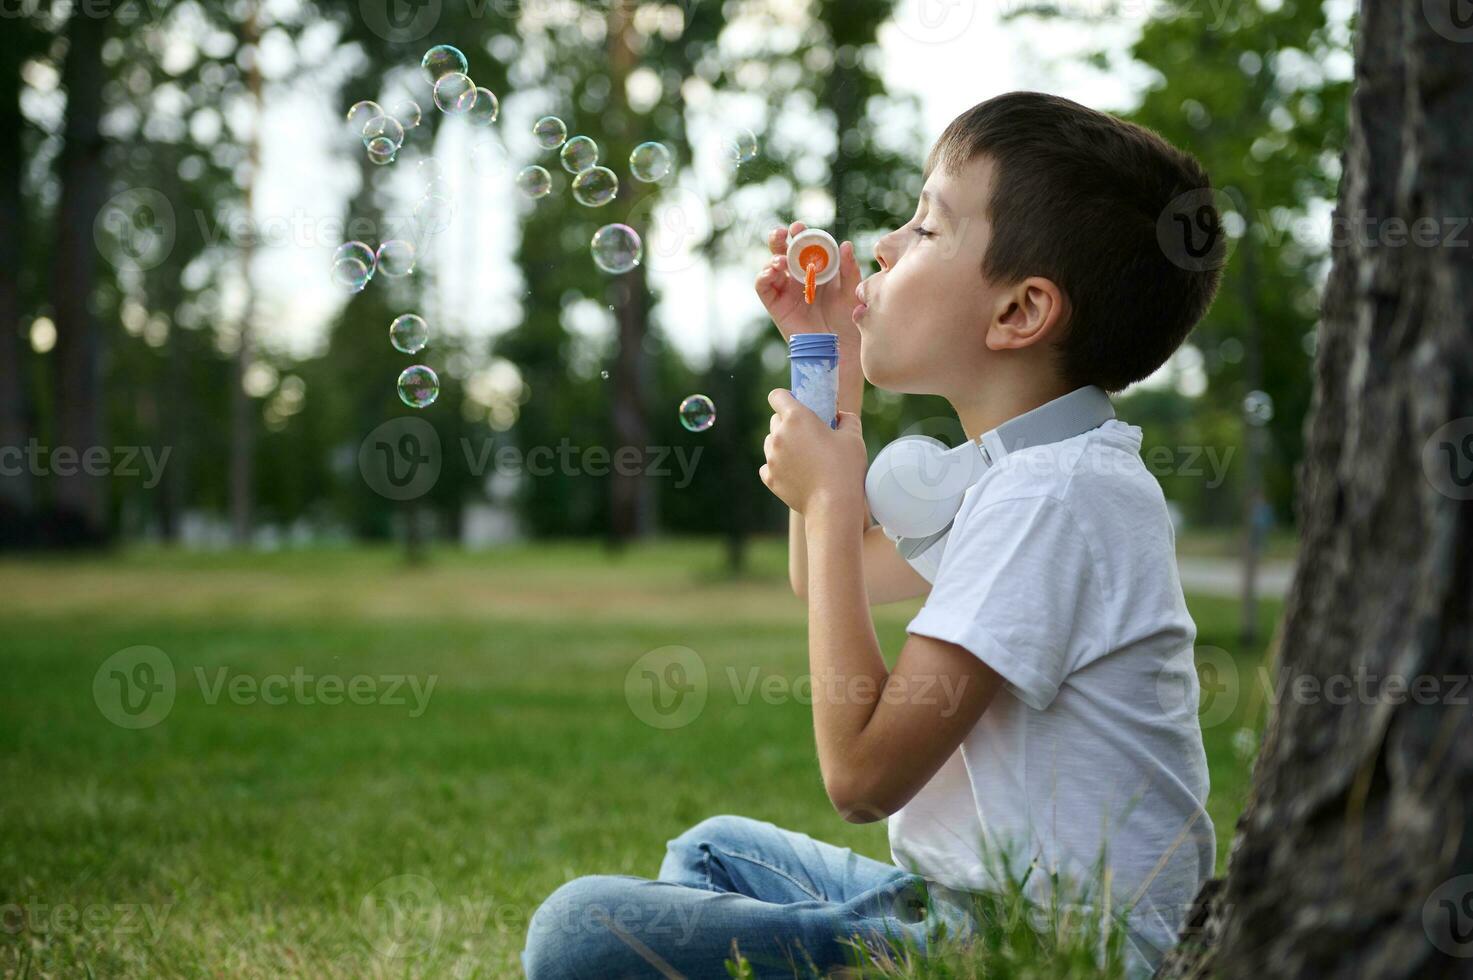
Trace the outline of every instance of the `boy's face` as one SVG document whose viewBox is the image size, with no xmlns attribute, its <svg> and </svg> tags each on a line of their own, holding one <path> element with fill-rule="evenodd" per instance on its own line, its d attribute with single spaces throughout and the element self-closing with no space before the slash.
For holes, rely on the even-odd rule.
<svg viewBox="0 0 1473 980">
<path fill-rule="evenodd" d="M 937 167 L 926 181 L 915 216 L 905 225 L 881 238 L 874 251 L 881 270 L 863 281 L 857 292 L 867 307 L 855 317 L 861 336 L 861 363 L 867 380 L 890 391 L 947 395 L 976 385 L 987 359 L 986 328 L 1003 293 L 982 277 L 981 266 L 991 235 L 988 207 L 995 170 L 992 160 L 980 155 L 953 176 Z"/>
</svg>

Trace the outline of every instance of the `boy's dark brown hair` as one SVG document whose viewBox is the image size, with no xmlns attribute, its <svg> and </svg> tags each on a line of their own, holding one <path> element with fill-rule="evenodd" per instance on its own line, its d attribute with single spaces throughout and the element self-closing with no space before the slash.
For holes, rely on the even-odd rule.
<svg viewBox="0 0 1473 980">
<path fill-rule="evenodd" d="M 937 165 L 953 175 L 982 153 L 995 163 L 995 182 L 988 206 L 993 235 L 980 269 L 989 280 L 1008 285 L 1034 275 L 1051 279 L 1067 296 L 1070 312 L 1058 350 L 1062 378 L 1073 385 L 1095 384 L 1115 392 L 1151 374 L 1167 360 L 1208 309 L 1217 290 L 1226 247 L 1207 174 L 1199 162 L 1149 130 L 1063 98 L 1035 92 L 1013 92 L 985 101 L 954 119 L 932 148 L 924 168 L 927 178 Z M 1179 253 L 1172 246 L 1173 220 L 1207 231 L 1208 255 Z"/>
</svg>

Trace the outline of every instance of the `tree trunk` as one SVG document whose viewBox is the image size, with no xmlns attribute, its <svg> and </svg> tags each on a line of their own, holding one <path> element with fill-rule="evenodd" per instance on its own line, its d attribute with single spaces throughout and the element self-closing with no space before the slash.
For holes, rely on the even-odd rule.
<svg viewBox="0 0 1473 980">
<path fill-rule="evenodd" d="M 27 239 L 22 190 L 23 165 L 21 139 L 23 122 L 20 111 L 20 50 L 12 47 L 0 55 L 0 228 L 9 230 L 0 236 L 0 447 L 24 447 L 31 432 L 27 412 L 25 367 L 28 360 L 26 346 L 20 333 L 22 256 L 19 243 Z M 8 473 L 0 470 L 0 547 L 22 544 L 33 526 L 34 488 L 28 466 L 20 466 Z"/>
<path fill-rule="evenodd" d="M 642 454 L 648 442 L 649 428 L 644 396 L 649 384 L 649 358 L 643 347 L 648 330 L 649 304 L 644 265 L 640 265 L 616 279 L 615 293 L 619 298 L 615 305 L 617 351 L 612 374 L 612 421 L 616 454 L 623 446 L 637 446 Z M 642 472 L 627 474 L 614 467 L 610 477 L 610 540 L 615 547 L 647 534 L 653 523 L 653 497 L 648 476 Z M 612 4 L 608 17 L 610 101 L 606 122 L 610 136 L 627 137 L 633 130 L 624 90 L 628 74 L 639 63 L 626 35 L 632 29 L 626 4 Z M 621 199 L 632 191 L 632 187 L 620 187 Z"/>
<path fill-rule="evenodd" d="M 79 454 L 103 445 L 102 333 L 90 306 L 95 289 L 98 251 L 94 238 L 94 223 L 105 201 L 106 175 L 103 164 L 104 142 L 99 130 L 104 74 L 100 51 L 111 19 L 77 12 L 68 21 L 68 45 L 63 77 L 67 99 L 65 133 L 58 166 L 61 189 L 56 215 L 57 235 L 51 270 L 51 296 L 58 339 L 52 361 L 55 373 L 56 447 L 69 447 Z M 108 489 L 105 476 L 89 475 L 80 465 L 68 475 L 52 474 L 57 527 L 62 543 L 87 545 L 100 543 L 107 537 Z"/>
<path fill-rule="evenodd" d="M 253 504 L 253 464 L 255 425 L 255 407 L 243 384 L 253 351 L 253 324 L 256 308 L 254 281 L 252 274 L 255 250 L 254 191 L 259 174 L 262 113 L 261 85 L 262 79 L 259 67 L 259 29 L 256 6 L 252 5 L 246 16 L 241 33 L 242 48 L 252 52 L 246 76 L 253 117 L 248 160 L 248 173 L 243 193 L 243 206 L 249 228 L 241 246 L 241 269 L 245 287 L 245 306 L 240 319 L 238 345 L 232 365 L 230 411 L 230 504 L 232 539 L 237 548 L 248 546 L 251 540 Z"/>
<path fill-rule="evenodd" d="M 1369 976 L 1393 978 L 1468 975 L 1473 923 L 1473 720 L 1464 686 L 1473 667 L 1473 326 L 1473 257 L 1464 227 L 1473 209 L 1473 25 L 1456 23 L 1459 7 L 1412 0 L 1363 0 L 1346 162 L 1338 213 L 1355 232 L 1337 244 L 1325 301 L 1299 498 L 1302 545 L 1280 647 L 1283 696 L 1269 722 L 1248 807 L 1240 821 L 1225 884 L 1205 889 L 1200 931 L 1188 934 L 1161 972 L 1168 977 Z M 1419 221 L 1437 225 L 1420 243 L 1405 232 Z M 1461 248 L 1442 244 L 1454 229 L 1463 237 Z"/>
</svg>

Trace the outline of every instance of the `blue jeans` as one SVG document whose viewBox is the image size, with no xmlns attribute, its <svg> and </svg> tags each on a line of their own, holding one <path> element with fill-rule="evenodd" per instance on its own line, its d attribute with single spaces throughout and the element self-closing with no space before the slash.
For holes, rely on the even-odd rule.
<svg viewBox="0 0 1473 980">
<path fill-rule="evenodd" d="M 703 821 L 668 842 L 658 881 L 625 875 L 594 875 L 570 880 L 552 893 L 532 916 L 521 961 L 529 980 L 619 980 L 625 978 L 730 979 L 724 964 L 738 948 L 758 978 L 808 978 L 860 960 L 847 938 L 877 950 L 902 943 L 922 954 L 943 928 L 951 935 L 971 933 L 966 905 L 917 874 L 761 821 L 737 816 L 716 816 Z"/>
</svg>

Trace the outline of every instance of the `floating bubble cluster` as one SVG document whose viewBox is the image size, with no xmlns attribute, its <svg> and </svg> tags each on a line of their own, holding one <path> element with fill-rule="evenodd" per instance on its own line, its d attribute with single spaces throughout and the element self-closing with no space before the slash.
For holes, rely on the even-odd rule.
<svg viewBox="0 0 1473 980">
<path fill-rule="evenodd" d="M 544 116 L 537 120 L 533 127 L 533 134 L 540 147 L 544 149 L 555 149 L 563 145 L 567 138 L 567 128 L 563 121 L 555 116 Z"/>
<path fill-rule="evenodd" d="M 400 398 L 407 406 L 418 409 L 422 409 L 432 404 L 438 398 L 440 387 L 438 376 L 432 369 L 424 365 L 415 365 L 403 370 L 398 379 L 397 386 Z"/>
<path fill-rule="evenodd" d="M 638 265 L 642 258 L 642 242 L 636 231 L 628 225 L 615 223 L 598 229 L 591 242 L 591 254 L 596 265 L 605 272 L 616 274 L 626 273 Z"/>
<path fill-rule="evenodd" d="M 598 165 L 579 172 L 572 182 L 573 197 L 581 204 L 591 207 L 601 207 L 613 201 L 618 192 L 618 179 L 612 170 Z"/>
<path fill-rule="evenodd" d="M 710 398 L 702 394 L 693 394 L 684 399 L 679 405 L 679 416 L 682 426 L 692 432 L 706 431 L 714 425 L 716 415 L 714 405 Z"/>
<path fill-rule="evenodd" d="M 437 161 L 427 157 L 417 163 L 424 191 L 414 210 L 414 234 L 382 241 L 376 253 L 362 242 L 347 242 L 334 253 L 332 279 L 352 292 L 361 291 L 378 270 L 390 279 L 412 275 L 426 238 L 449 228 L 455 211 L 450 188 Z M 556 151 L 561 167 L 574 178 L 569 183 L 574 200 L 585 207 L 604 207 L 618 198 L 620 178 L 610 166 L 599 166 L 600 146 L 586 134 L 569 137 L 567 124 L 556 115 L 544 115 L 532 125 L 533 138 L 543 151 Z M 419 62 L 435 107 L 446 114 L 463 116 L 472 126 L 488 127 L 499 119 L 500 102 L 495 93 L 474 83 L 466 55 L 452 45 L 431 46 Z M 409 132 L 426 122 L 420 99 L 400 98 L 390 113 L 372 99 L 355 103 L 347 113 L 348 129 L 361 141 L 372 163 L 380 166 L 393 163 Z M 616 223 L 600 226 L 590 241 L 590 255 L 598 269 L 613 276 L 627 273 L 641 265 L 644 246 L 637 231 L 628 224 Z M 645 183 L 661 183 L 674 172 L 674 152 L 668 144 L 651 140 L 638 143 L 628 156 L 629 178 Z M 419 410 L 433 404 L 441 390 L 438 376 L 430 366 L 415 363 L 400 374 L 396 386 L 401 401 Z M 517 166 L 494 134 L 474 138 L 466 155 L 473 171 L 484 175 L 505 174 Z M 395 318 L 390 327 L 390 344 L 402 354 L 417 354 L 428 346 L 429 326 L 419 314 L 405 313 Z M 709 397 L 695 393 L 680 403 L 680 423 L 692 433 L 713 427 L 716 408 Z M 533 164 L 516 171 L 514 185 L 523 196 L 536 201 L 552 192 L 553 180 L 547 166 Z M 738 167 L 758 156 L 757 138 L 750 129 L 728 129 L 722 141 L 726 157 Z"/>
<path fill-rule="evenodd" d="M 527 197 L 533 199 L 544 197 L 550 192 L 551 184 L 551 175 L 545 168 L 535 165 L 524 167 L 516 176 L 516 186 Z"/>
<path fill-rule="evenodd" d="M 429 327 L 424 319 L 415 314 L 406 314 L 398 317 L 391 323 L 390 332 L 391 345 L 398 351 L 408 354 L 417 353 L 426 346 L 429 336 Z"/>
<path fill-rule="evenodd" d="M 372 277 L 376 264 L 375 252 L 367 245 L 358 241 L 350 241 L 338 247 L 334 253 L 331 274 L 333 281 L 355 293 L 361 291 Z"/>
<path fill-rule="evenodd" d="M 599 151 L 597 144 L 589 137 L 580 135 L 567 140 L 560 152 L 560 160 L 563 167 L 568 173 L 577 174 L 596 165 L 598 161 Z"/>
<path fill-rule="evenodd" d="M 668 147 L 658 142 L 644 142 L 635 147 L 629 158 L 630 173 L 635 179 L 645 182 L 656 182 L 668 175 L 672 168 L 672 154 Z"/>
</svg>

